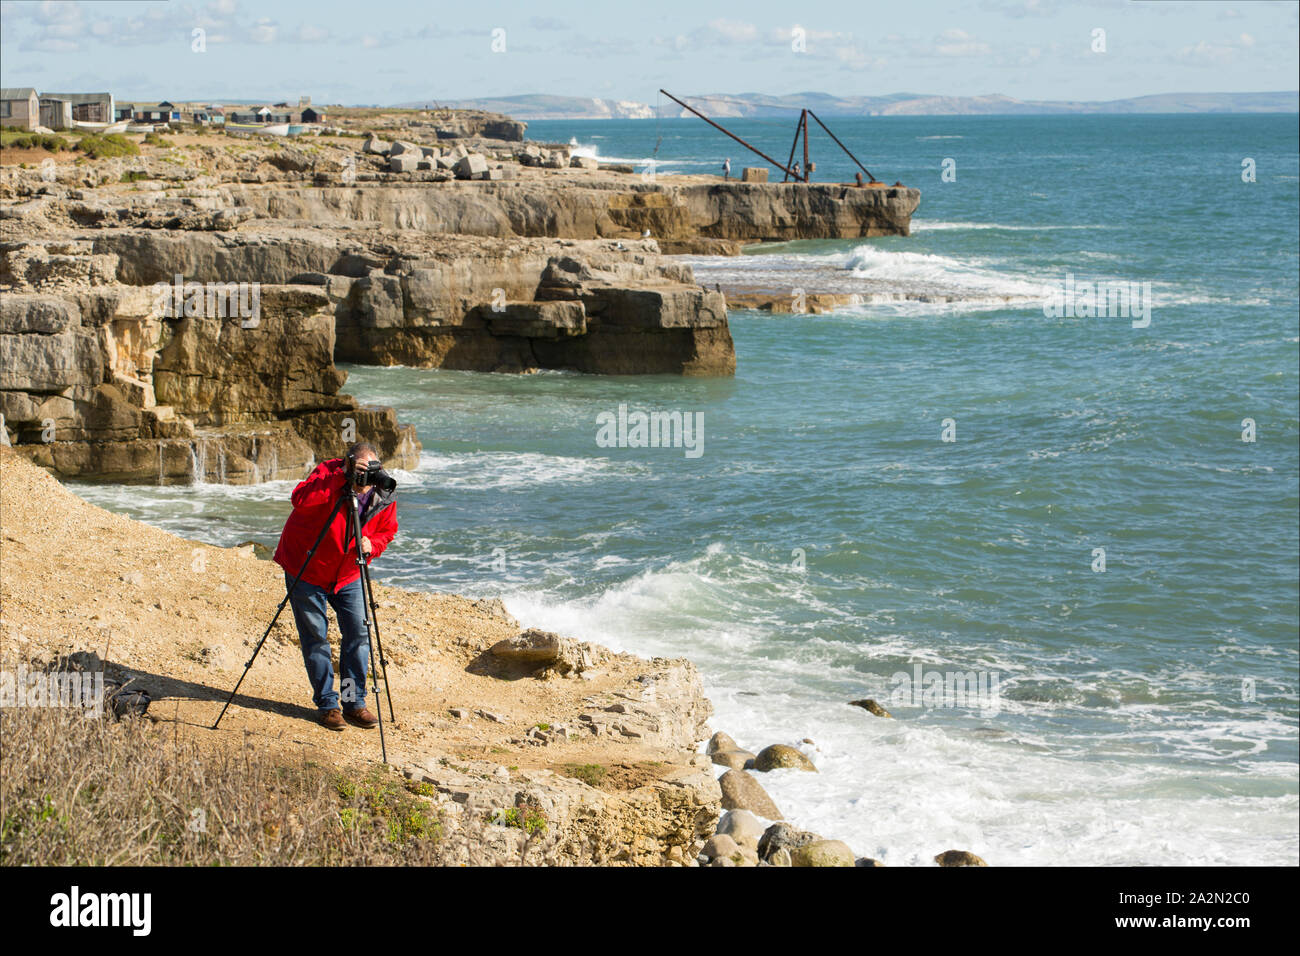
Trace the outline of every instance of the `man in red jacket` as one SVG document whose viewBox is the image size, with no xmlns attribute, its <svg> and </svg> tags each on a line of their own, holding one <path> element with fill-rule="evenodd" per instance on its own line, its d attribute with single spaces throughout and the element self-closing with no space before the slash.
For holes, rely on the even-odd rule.
<svg viewBox="0 0 1300 956">
<path fill-rule="evenodd" d="M 347 504 L 338 510 L 289 598 L 320 723 L 329 729 L 342 731 L 346 721 L 367 729 L 377 725 L 377 718 L 365 705 L 365 682 L 369 661 L 368 636 L 364 621 L 364 598 Z M 375 447 L 360 441 L 348 449 L 347 457 L 324 461 L 291 492 L 292 511 L 285 524 L 273 559 L 285 570 L 286 589 L 290 587 L 350 477 L 352 467 L 363 472 L 372 461 L 379 462 Z M 397 532 L 395 491 L 368 486 L 356 490 L 362 529 L 360 549 L 372 561 L 382 553 Z M 335 610 L 341 633 L 340 663 L 341 693 L 335 691 L 328 631 L 327 605 Z"/>
</svg>

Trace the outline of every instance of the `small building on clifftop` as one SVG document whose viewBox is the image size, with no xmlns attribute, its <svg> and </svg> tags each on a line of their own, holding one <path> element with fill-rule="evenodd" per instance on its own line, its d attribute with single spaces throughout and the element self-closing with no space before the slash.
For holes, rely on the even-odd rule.
<svg viewBox="0 0 1300 956">
<path fill-rule="evenodd" d="M 35 88 L 2 88 L 0 92 L 0 125 L 31 130 L 39 123 L 39 100 Z"/>
</svg>

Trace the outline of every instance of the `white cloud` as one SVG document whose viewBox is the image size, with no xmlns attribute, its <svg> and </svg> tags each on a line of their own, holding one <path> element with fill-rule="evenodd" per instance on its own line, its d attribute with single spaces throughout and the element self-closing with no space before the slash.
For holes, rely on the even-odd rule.
<svg viewBox="0 0 1300 956">
<path fill-rule="evenodd" d="M 1235 40 L 1230 39 L 1222 43 L 1213 43 L 1203 40 L 1194 45 L 1185 46 L 1175 55 L 1174 60 L 1193 66 L 1212 67 L 1223 67 L 1237 62 L 1240 54 L 1254 46 L 1256 41 L 1252 35 L 1243 32 Z"/>
<path fill-rule="evenodd" d="M 964 30 L 954 28 L 944 31 L 934 42 L 933 52 L 938 56 L 951 57 L 962 57 L 987 55 L 991 52 L 991 48 L 988 44 L 978 40 Z"/>
<path fill-rule="evenodd" d="M 981 5 L 984 9 L 994 11 L 1011 18 L 1021 18 L 1039 16 L 1054 16 L 1059 13 L 1062 8 L 1061 0 L 987 0 Z"/>
<path fill-rule="evenodd" d="M 216 0 L 201 6 L 190 3 L 171 3 L 151 6 L 136 14 L 112 15 L 108 4 L 84 4 L 46 0 L 40 4 L 5 5 L 6 28 L 10 30 L 16 21 L 29 21 L 33 30 L 19 42 L 19 49 L 61 53 L 78 52 L 95 43 L 116 47 L 178 43 L 188 48 L 192 29 L 199 27 L 207 31 L 207 43 L 235 42 L 269 44 L 278 39 L 278 24 L 266 17 L 250 21 L 242 18 L 237 0 Z"/>
<path fill-rule="evenodd" d="M 758 38 L 759 32 L 756 26 L 748 22 L 717 18 L 708 23 L 706 29 L 708 33 L 712 34 L 714 39 L 727 43 L 750 43 Z"/>
<path fill-rule="evenodd" d="M 275 22 L 263 17 L 253 25 L 248 32 L 250 41 L 259 44 L 267 44 L 275 42 L 278 26 Z"/>
<path fill-rule="evenodd" d="M 751 23 L 723 18 L 717 18 L 687 34 L 679 33 L 671 37 L 654 37 L 651 42 L 657 46 L 670 48 L 679 53 L 688 50 L 707 50 L 730 46 L 736 46 L 758 42 L 762 39 L 759 29 Z"/>
</svg>

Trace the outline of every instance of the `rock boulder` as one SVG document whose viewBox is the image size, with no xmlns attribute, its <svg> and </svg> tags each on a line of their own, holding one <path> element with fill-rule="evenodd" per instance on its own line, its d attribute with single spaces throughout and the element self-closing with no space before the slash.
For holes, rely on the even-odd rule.
<svg viewBox="0 0 1300 956">
<path fill-rule="evenodd" d="M 817 769 L 811 760 L 796 748 L 780 744 L 773 744 L 760 751 L 754 759 L 754 769 L 765 772 L 777 769 L 790 768 L 813 772 Z"/>
<path fill-rule="evenodd" d="M 792 866 L 796 867 L 855 866 L 855 856 L 847 844 L 837 840 L 817 840 L 789 848 Z"/>
<path fill-rule="evenodd" d="M 722 807 L 727 810 L 743 809 L 767 819 L 782 820 L 782 815 L 772 799 L 754 777 L 745 771 L 731 769 L 722 774 L 718 781 L 722 791 Z"/>
</svg>

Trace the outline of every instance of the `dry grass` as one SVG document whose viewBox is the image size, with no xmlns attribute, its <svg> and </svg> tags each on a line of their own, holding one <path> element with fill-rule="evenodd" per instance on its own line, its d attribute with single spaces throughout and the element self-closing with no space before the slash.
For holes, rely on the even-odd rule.
<svg viewBox="0 0 1300 956">
<path fill-rule="evenodd" d="M 91 720 L 78 708 L 16 707 L 0 711 L 0 865 L 272 865 L 305 866 L 366 865 L 476 865 L 482 862 L 486 823 L 467 813 L 450 835 L 427 786 L 408 783 L 389 768 L 376 764 L 358 779 L 305 759 L 289 765 L 246 744 L 233 750 L 201 745 L 198 734 L 145 718 L 114 720 L 111 714 Z"/>
</svg>

